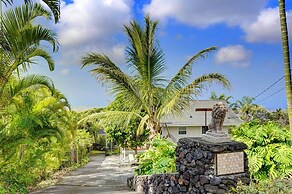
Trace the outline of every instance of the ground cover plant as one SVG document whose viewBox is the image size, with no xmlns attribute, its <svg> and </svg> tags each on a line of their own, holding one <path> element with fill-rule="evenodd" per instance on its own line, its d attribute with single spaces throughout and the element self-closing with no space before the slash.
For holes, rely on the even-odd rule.
<svg viewBox="0 0 292 194">
<path fill-rule="evenodd" d="M 251 182 L 250 185 L 244 185 L 241 183 L 238 184 L 237 187 L 232 189 L 229 193 L 251 194 L 285 194 L 292 193 L 292 180 L 290 179 L 276 179 L 272 180 L 268 179 L 255 183 L 256 182 Z"/>
</svg>

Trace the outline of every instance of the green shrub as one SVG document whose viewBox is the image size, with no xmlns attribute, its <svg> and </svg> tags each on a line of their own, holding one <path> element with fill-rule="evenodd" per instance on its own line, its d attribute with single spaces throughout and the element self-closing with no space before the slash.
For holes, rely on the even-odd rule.
<svg viewBox="0 0 292 194">
<path fill-rule="evenodd" d="M 252 183 L 248 186 L 239 183 L 235 189 L 234 187 L 230 193 L 250 194 L 285 194 L 292 193 L 292 180 L 290 179 L 280 179 L 272 180 L 266 179 L 268 180 L 261 181 L 257 183 L 250 182 Z"/>
<path fill-rule="evenodd" d="M 26 182 L 25 177 L 26 176 L 22 176 L 18 173 L 14 174 L 16 173 L 11 171 L 8 173 L 0 173 L 0 193 L 19 194 L 26 194 L 27 192 L 25 182 Z"/>
<path fill-rule="evenodd" d="M 248 157 L 249 163 L 249 167 L 251 174 L 255 180 L 275 179 L 276 178 L 290 177 L 292 174 L 292 146 L 291 137 L 289 131 L 284 128 L 282 128 L 277 124 L 273 122 L 268 122 L 264 124 L 261 124 L 256 121 L 252 121 L 254 122 L 245 123 L 236 128 L 231 129 L 231 133 L 234 140 L 246 143 L 248 147 L 246 153 Z"/>
<path fill-rule="evenodd" d="M 137 157 L 139 165 L 139 167 L 135 170 L 136 174 L 141 175 L 159 174 L 162 173 L 171 173 L 176 171 L 175 160 L 176 159 L 175 152 L 176 144 L 166 140 L 165 139 L 155 138 L 151 143 L 149 149 L 143 153 L 139 154 Z"/>
</svg>

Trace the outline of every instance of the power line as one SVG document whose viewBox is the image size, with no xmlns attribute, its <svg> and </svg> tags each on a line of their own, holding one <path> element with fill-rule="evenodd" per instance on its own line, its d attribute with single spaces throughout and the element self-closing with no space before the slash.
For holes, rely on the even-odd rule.
<svg viewBox="0 0 292 194">
<path fill-rule="evenodd" d="M 253 98 L 255 99 L 264 93 L 271 88 L 285 77 L 283 76 L 275 82 L 267 88 L 260 93 Z"/>
<path fill-rule="evenodd" d="M 261 100 L 258 101 L 254 104 L 256 104 L 265 100 L 269 98 L 278 93 L 284 89 L 286 88 L 284 87 L 279 90 L 275 92 Z"/>
</svg>

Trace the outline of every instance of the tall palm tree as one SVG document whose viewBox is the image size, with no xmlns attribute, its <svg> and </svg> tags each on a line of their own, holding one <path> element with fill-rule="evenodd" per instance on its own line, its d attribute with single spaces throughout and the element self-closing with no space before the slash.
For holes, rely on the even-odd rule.
<svg viewBox="0 0 292 194">
<path fill-rule="evenodd" d="M 128 124 L 132 117 L 140 117 L 141 121 L 139 129 L 143 129 L 145 125 L 150 134 L 150 139 L 159 134 L 161 126 L 160 123 L 161 118 L 167 114 L 171 114 L 180 115 L 182 109 L 188 106 L 191 99 L 201 93 L 202 89 L 211 83 L 215 82 L 219 83 L 228 88 L 230 84 L 228 80 L 223 75 L 216 73 L 205 74 L 195 79 L 190 83 L 186 82 L 192 75 L 192 66 L 193 62 L 201 58 L 205 58 L 207 54 L 215 50 L 217 47 L 211 47 L 203 50 L 193 56 L 178 72 L 173 78 L 168 81 L 161 76 L 165 69 L 165 64 L 163 52 L 159 47 L 155 34 L 157 27 L 158 21 L 152 21 L 148 15 L 145 19 L 145 26 L 143 29 L 137 22 L 133 21 L 124 28 L 129 40 L 130 45 L 126 49 L 129 70 L 134 73 L 130 75 L 127 74 L 111 61 L 109 57 L 103 54 L 95 53 L 86 54 L 82 59 L 83 67 L 92 66 L 91 71 L 97 79 L 108 85 L 124 107 L 122 111 L 107 111 L 95 114 L 86 119 L 101 119 L 105 122 L 112 122 Z M 143 118 L 139 114 L 142 109 L 146 114 Z"/>
<path fill-rule="evenodd" d="M 5 12 L 3 16 L 2 25 L 2 30 L 0 36 L 0 51 L 1 55 L 0 80 L 0 95 L 12 74 L 17 73 L 19 74 L 20 70 L 25 71 L 30 67 L 30 65 L 35 63 L 34 59 L 37 57 L 43 58 L 48 64 L 50 70 L 54 70 L 54 62 L 48 51 L 44 47 L 40 47 L 40 42 L 44 41 L 52 45 L 53 51 L 57 51 L 58 43 L 56 38 L 56 34 L 50 30 L 40 25 L 33 24 L 35 18 L 41 17 L 50 18 L 51 14 L 46 10 L 39 4 L 28 3 L 21 6 L 13 8 Z"/>
<path fill-rule="evenodd" d="M 279 6 L 280 21 L 281 29 L 282 44 L 284 63 L 284 69 L 286 88 L 286 92 L 287 106 L 289 121 L 290 129 L 292 132 L 292 87 L 291 76 L 290 57 L 289 46 L 288 33 L 287 26 L 286 17 L 285 0 L 278 0 Z"/>
<path fill-rule="evenodd" d="M 60 9 L 61 1 L 59 0 L 42 0 L 49 8 L 52 12 L 54 16 L 55 22 L 56 24 L 59 21 L 60 17 Z M 14 0 L 1 0 L 0 2 L 7 6 L 9 4 L 13 4 Z M 34 0 L 24 0 L 25 3 L 29 3 L 33 1 Z"/>
</svg>

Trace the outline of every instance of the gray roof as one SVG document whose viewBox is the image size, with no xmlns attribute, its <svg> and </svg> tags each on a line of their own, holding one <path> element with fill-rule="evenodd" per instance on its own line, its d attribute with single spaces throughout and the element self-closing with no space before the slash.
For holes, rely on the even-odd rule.
<svg viewBox="0 0 292 194">
<path fill-rule="evenodd" d="M 242 121 L 227 104 L 226 101 L 214 100 L 197 100 L 193 101 L 190 101 L 190 105 L 187 109 L 183 110 L 182 114 L 179 116 L 175 116 L 170 114 L 165 116 L 166 117 L 162 118 L 161 124 L 165 124 L 168 126 L 205 126 L 205 111 L 196 111 L 196 109 L 201 108 L 201 109 L 205 108 L 212 109 L 214 105 L 218 102 L 223 102 L 226 106 L 228 109 L 223 125 L 224 126 L 236 126 L 242 123 Z M 207 125 L 210 123 L 211 119 L 211 111 L 207 111 L 206 120 Z"/>
</svg>

